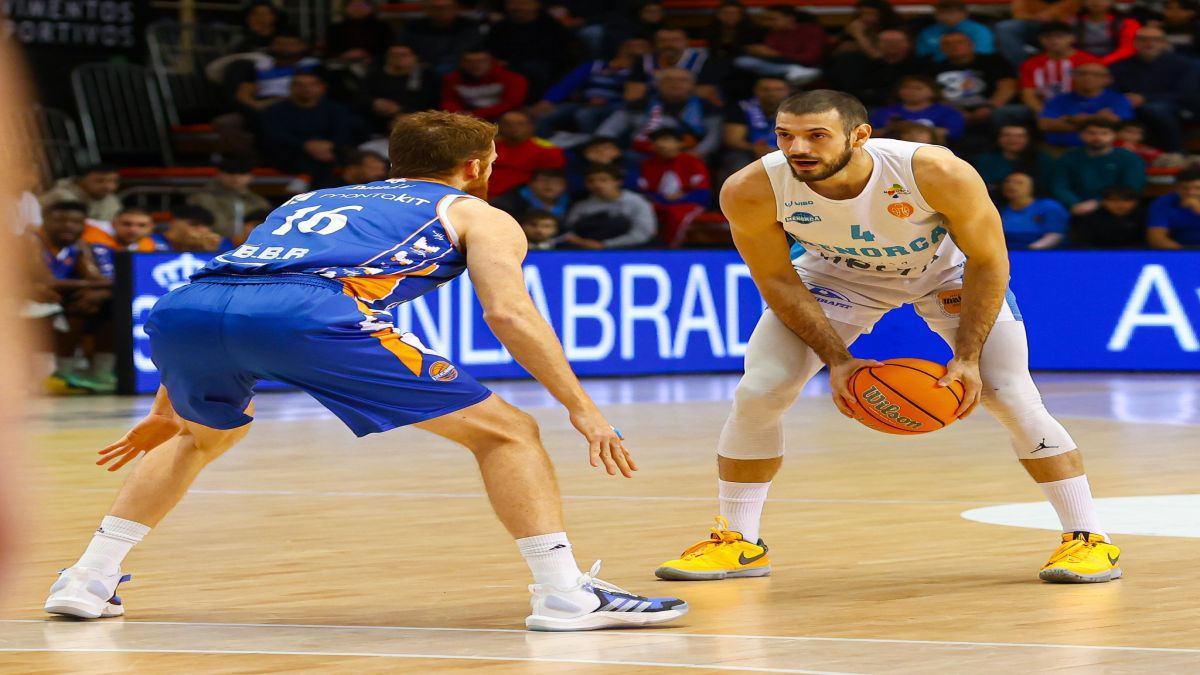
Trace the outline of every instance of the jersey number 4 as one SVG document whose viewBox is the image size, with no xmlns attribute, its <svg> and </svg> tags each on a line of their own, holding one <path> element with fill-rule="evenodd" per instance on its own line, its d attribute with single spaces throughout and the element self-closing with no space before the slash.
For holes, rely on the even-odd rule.
<svg viewBox="0 0 1200 675">
<path fill-rule="evenodd" d="M 283 235 L 288 233 L 295 227 L 300 233 L 314 233 L 322 235 L 332 234 L 344 228 L 348 223 L 348 216 L 342 214 L 343 211 L 361 211 L 364 207 L 360 205 L 350 205 L 316 213 L 321 206 L 313 206 L 299 209 L 287 217 L 282 225 L 271 232 L 275 235 Z"/>
<path fill-rule="evenodd" d="M 860 225 L 856 224 L 851 226 L 850 230 L 852 239 L 863 240 L 869 242 L 873 242 L 876 238 L 874 234 L 868 230 L 863 232 Z"/>
</svg>

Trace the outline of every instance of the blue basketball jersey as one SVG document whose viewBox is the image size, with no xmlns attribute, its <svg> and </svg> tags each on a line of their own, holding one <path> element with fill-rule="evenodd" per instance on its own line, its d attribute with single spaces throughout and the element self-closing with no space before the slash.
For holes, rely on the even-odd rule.
<svg viewBox="0 0 1200 675">
<path fill-rule="evenodd" d="M 390 179 L 382 181 L 314 191 L 297 195 L 271 213 L 265 222 L 256 227 L 244 244 L 218 256 L 192 278 L 197 279 L 218 275 L 256 276 L 286 274 L 318 275 L 341 283 L 344 292 L 362 303 L 375 313 L 426 294 L 465 271 L 466 257 L 456 248 L 457 236 L 447 217 L 447 209 L 458 198 L 475 198 L 447 185 L 424 180 Z"/>
</svg>

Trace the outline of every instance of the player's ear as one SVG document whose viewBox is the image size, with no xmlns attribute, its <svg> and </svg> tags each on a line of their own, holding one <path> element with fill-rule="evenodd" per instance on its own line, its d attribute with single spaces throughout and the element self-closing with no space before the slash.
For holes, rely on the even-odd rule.
<svg viewBox="0 0 1200 675">
<path fill-rule="evenodd" d="M 861 147 L 865 142 L 871 138 L 874 129 L 868 124 L 864 123 L 859 125 L 851 132 L 850 139 L 851 145 L 856 148 Z"/>
<path fill-rule="evenodd" d="M 471 159 L 465 164 L 466 176 L 469 180 L 474 180 L 482 176 L 483 171 L 482 168 L 482 160 L 478 159 Z"/>
</svg>

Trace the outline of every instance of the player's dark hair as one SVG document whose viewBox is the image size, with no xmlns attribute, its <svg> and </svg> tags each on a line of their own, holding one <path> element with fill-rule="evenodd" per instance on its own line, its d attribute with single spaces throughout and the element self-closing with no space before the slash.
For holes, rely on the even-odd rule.
<svg viewBox="0 0 1200 675">
<path fill-rule="evenodd" d="M 613 164 L 592 163 L 587 166 L 584 171 L 584 177 L 586 178 L 596 174 L 604 174 L 608 175 L 618 182 L 622 182 L 622 173 L 619 167 Z"/>
<path fill-rule="evenodd" d="M 1140 193 L 1128 186 L 1122 185 L 1114 185 L 1103 189 L 1101 192 L 1101 199 L 1111 199 L 1123 201 L 1140 201 Z"/>
<path fill-rule="evenodd" d="M 442 111 L 425 111 L 404 116 L 398 119 L 392 128 L 389 141 L 390 176 L 411 178 L 446 177 L 470 160 L 485 159 L 489 156 L 497 130 L 496 125 L 469 115 Z"/>
<path fill-rule="evenodd" d="M 172 209 L 172 219 L 189 221 L 195 224 L 204 225 L 210 227 L 215 226 L 215 218 L 212 212 L 205 208 L 198 206 L 189 204 L 185 204 Z"/>
<path fill-rule="evenodd" d="M 1115 132 L 1118 128 L 1117 123 L 1108 120 L 1093 118 L 1086 121 L 1082 126 L 1080 130 L 1081 131 L 1094 127 L 1107 129 Z"/>
<path fill-rule="evenodd" d="M 531 176 L 531 181 L 540 178 L 552 178 L 566 180 L 567 177 L 565 172 L 561 169 L 551 168 L 542 168 L 533 172 Z"/>
<path fill-rule="evenodd" d="M 1037 32 L 1037 37 L 1064 34 L 1073 35 L 1074 31 L 1070 25 L 1061 21 L 1051 21 L 1041 25 Z"/>
<path fill-rule="evenodd" d="M 847 136 L 853 130 L 868 121 L 867 111 L 861 101 L 854 96 L 845 92 L 823 89 L 797 93 L 784 100 L 780 105 L 778 112 L 794 115 L 817 114 L 833 110 L 837 112 Z"/>
<path fill-rule="evenodd" d="M 588 149 L 595 146 L 610 144 L 620 149 L 621 147 L 620 143 L 615 138 L 604 136 L 594 136 L 580 146 L 580 152 L 581 154 Z"/>
<path fill-rule="evenodd" d="M 521 216 L 519 223 L 524 224 L 531 223 L 535 221 L 547 219 L 555 221 L 557 226 L 559 223 L 559 218 L 551 212 L 540 209 L 532 209 L 524 212 Z"/>
<path fill-rule="evenodd" d="M 150 211 L 141 207 L 131 206 L 120 209 L 114 218 L 118 218 L 121 216 L 129 214 L 151 216 Z"/>
<path fill-rule="evenodd" d="M 97 163 L 82 167 L 77 175 L 81 177 L 89 174 L 98 173 L 116 173 L 120 170 L 116 165 L 105 163 Z"/>
<path fill-rule="evenodd" d="M 47 212 L 52 212 L 71 211 L 80 212 L 86 215 L 88 211 L 87 205 L 82 202 L 70 200 L 64 200 L 51 203 L 46 209 Z"/>
<path fill-rule="evenodd" d="M 672 127 L 664 127 L 656 130 L 650 133 L 648 137 L 651 142 L 655 141 L 661 138 L 672 138 L 681 142 L 684 140 L 684 134 L 679 130 Z"/>
</svg>

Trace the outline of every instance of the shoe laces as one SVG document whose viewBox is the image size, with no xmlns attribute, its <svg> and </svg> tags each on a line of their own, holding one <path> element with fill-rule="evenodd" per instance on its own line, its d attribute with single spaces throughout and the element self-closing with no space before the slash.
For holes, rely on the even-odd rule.
<svg viewBox="0 0 1200 675">
<path fill-rule="evenodd" d="M 680 557 L 686 561 L 704 555 L 712 548 L 726 544 L 742 541 L 741 535 L 729 530 L 729 523 L 723 516 L 716 516 L 716 526 L 710 529 L 710 537 L 686 549 Z"/>
<path fill-rule="evenodd" d="M 1087 559 L 1091 554 L 1096 545 L 1101 542 L 1092 542 L 1081 539 L 1072 539 L 1061 546 L 1055 553 L 1049 562 L 1052 563 L 1066 559 L 1070 562 L 1081 562 Z"/>
<path fill-rule="evenodd" d="M 533 584 L 528 587 L 530 592 L 536 593 L 550 589 L 562 592 L 567 592 L 582 589 L 598 588 L 613 593 L 617 593 L 632 597 L 639 597 L 614 584 L 597 578 L 602 562 L 601 560 L 596 560 L 587 573 L 582 574 L 574 586 L 567 588 L 563 588 L 546 584 Z"/>
</svg>

